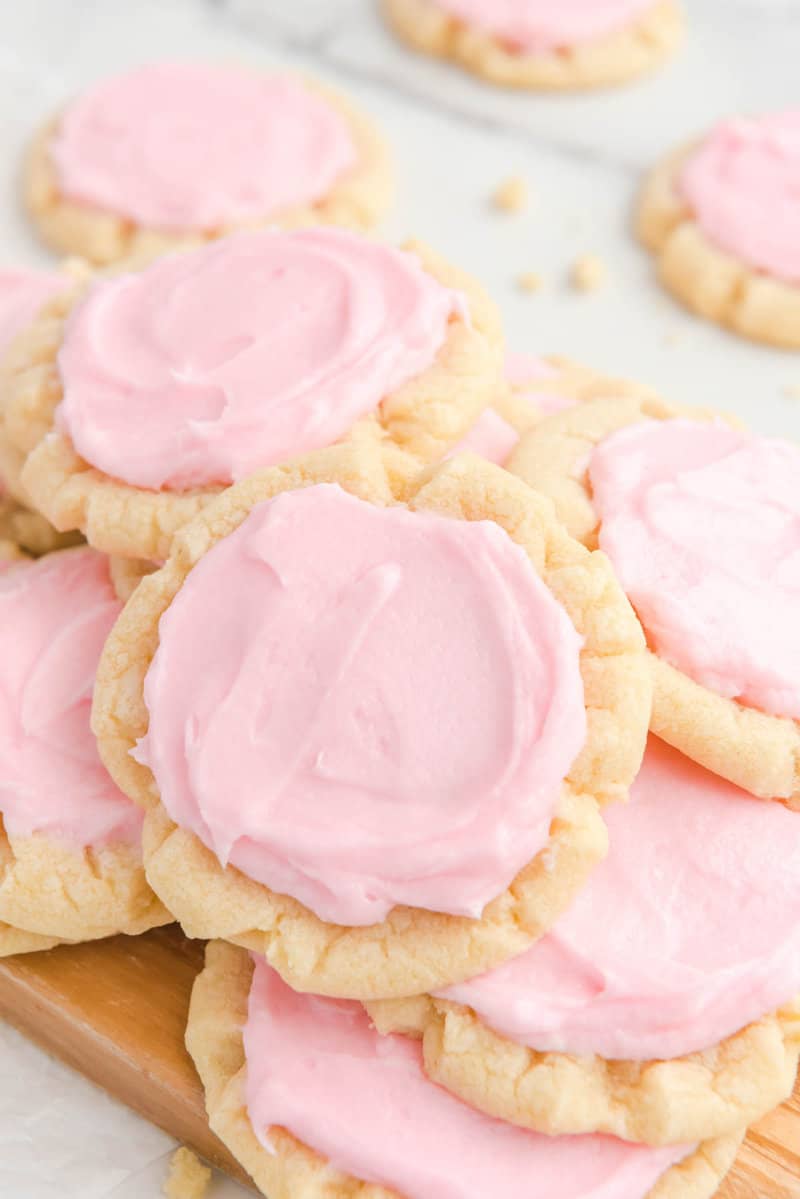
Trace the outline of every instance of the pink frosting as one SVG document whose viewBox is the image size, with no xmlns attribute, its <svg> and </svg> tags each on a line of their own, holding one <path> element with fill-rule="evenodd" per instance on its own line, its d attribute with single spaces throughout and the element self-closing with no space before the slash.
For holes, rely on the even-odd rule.
<svg viewBox="0 0 800 1199">
<path fill-rule="evenodd" d="M 686 1147 L 650 1148 L 600 1136 L 549 1138 L 491 1119 L 459 1101 L 425 1077 L 420 1044 L 402 1036 L 379 1037 L 361 1005 L 294 993 L 263 960 L 256 960 L 244 1033 L 247 1110 L 256 1136 L 270 1150 L 270 1128 L 283 1127 L 339 1169 L 361 1180 L 392 1188 L 406 1199 L 574 1199 L 643 1199 L 666 1170 L 687 1155 Z"/>
<path fill-rule="evenodd" d="M 461 298 L 426 273 L 413 255 L 337 229 L 239 234 L 190 253 L 167 256 L 143 272 L 99 281 L 70 317 L 58 361 L 65 393 L 57 419 L 88 463 L 137 487 L 181 489 L 230 482 L 255 470 L 338 440 L 388 395 L 430 367 L 446 338 L 450 316 L 463 309 Z"/>
<path fill-rule="evenodd" d="M 651 647 L 661 657 L 712 691 L 774 715 L 800 719 L 800 449 L 788 442 L 751 436 L 720 423 L 675 420 L 667 422 L 648 421 L 624 428 L 601 443 L 591 456 L 590 477 L 600 526 L 600 547 L 606 552 L 645 629 Z"/>
<path fill-rule="evenodd" d="M 755 268 L 793 284 L 800 284 L 800 110 L 791 110 L 754 119 L 735 119 L 721 123 L 689 158 L 680 177 L 680 189 L 705 235 L 718 247 Z"/>
<path fill-rule="evenodd" d="M 339 112 L 299 80 L 284 76 L 268 76 L 242 69 L 184 62 L 165 62 L 142 67 L 99 83 L 66 107 L 51 149 L 60 192 L 69 199 L 116 213 L 144 225 L 167 231 L 212 230 L 233 224 L 264 219 L 291 208 L 318 202 L 357 162 L 357 152 L 347 124 Z"/>
<path fill-rule="evenodd" d="M 435 0 L 439 7 L 467 25 L 485 32 L 506 43 L 510 49 L 533 54 L 550 52 L 566 46 L 592 41 L 629 26 L 644 12 L 653 7 L 654 0 L 561 0 L 556 4 L 551 0 Z"/>
<path fill-rule="evenodd" d="M 121 840 L 135 842 L 141 837 L 141 812 L 114 784 L 100 760 L 89 722 L 96 667 L 105 641 L 121 609 L 109 579 L 107 558 L 87 548 L 54 553 L 34 563 L 18 563 L 0 574 L 0 808 L 7 833 L 20 839 L 39 833 L 83 847 Z"/>
<path fill-rule="evenodd" d="M 509 352 L 506 356 L 505 372 L 507 381 L 515 388 L 518 398 L 527 398 L 535 412 L 544 415 L 572 406 L 574 399 L 535 390 L 532 385 L 540 383 L 557 375 L 557 371 L 548 363 L 535 355 Z M 498 465 L 504 465 L 519 441 L 519 432 L 495 410 L 490 408 L 484 411 L 469 432 L 454 448 L 449 456 L 464 451 L 471 451 Z"/>
<path fill-rule="evenodd" d="M 154 772 L 164 805 L 175 823 L 192 830 L 217 856 L 277 892 L 292 895 L 328 921 L 360 926 L 382 920 L 397 903 L 475 917 L 546 843 L 561 784 L 586 737 L 578 635 L 519 547 L 493 522 L 465 522 L 400 507 L 381 509 L 329 485 L 318 485 L 267 500 L 199 562 L 160 622 L 160 644 L 144 684 L 150 725 L 139 755 Z"/>
<path fill-rule="evenodd" d="M 607 810 L 611 852 L 549 935 L 522 956 L 484 976 L 444 991 L 442 995 L 472 1008 L 488 1025 L 516 1042 L 539 1050 L 637 1060 L 671 1058 L 708 1048 L 794 998 L 800 987 L 800 816 L 777 804 L 765 804 L 702 769 L 652 737 L 629 804 Z"/>
</svg>

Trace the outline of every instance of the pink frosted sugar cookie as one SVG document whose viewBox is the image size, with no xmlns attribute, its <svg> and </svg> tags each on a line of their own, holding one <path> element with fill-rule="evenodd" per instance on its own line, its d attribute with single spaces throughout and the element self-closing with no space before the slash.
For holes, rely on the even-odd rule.
<svg viewBox="0 0 800 1199">
<path fill-rule="evenodd" d="M 30 326 L 53 298 L 74 284 L 74 280 L 60 272 L 8 268 L 0 270 L 0 360 L 10 369 L 9 354 L 17 336 Z M 0 538 L 38 555 L 75 539 L 61 537 L 43 517 L 29 509 L 26 496 L 18 481 L 20 465 L 19 455 L 8 443 L 3 434 L 2 410 L 0 413 Z"/>
<path fill-rule="evenodd" d="M 108 769 L 147 812 L 145 839 L 148 879 L 191 935 L 221 935 L 264 953 L 296 989 L 357 998 L 418 993 L 421 978 L 455 982 L 529 944 L 567 903 L 605 847 L 598 804 L 625 796 L 642 753 L 649 700 L 644 649 L 632 614 L 613 585 L 606 562 L 565 538 L 547 505 L 498 468 L 464 455 L 401 484 L 406 503 L 395 502 L 394 476 L 371 447 L 340 446 L 232 487 L 180 534 L 166 567 L 141 582 L 108 643 L 95 694 L 95 727 Z"/>
<path fill-rule="evenodd" d="M 403 40 L 422 52 L 452 60 L 492 82 L 506 86 L 535 89 L 577 89 L 622 83 L 655 69 L 673 54 L 683 34 L 683 15 L 676 0 L 563 0 L 557 5 L 547 0 L 382 0 L 388 22 Z"/>
<path fill-rule="evenodd" d="M 98 549 L 125 556 L 164 560 L 173 532 L 227 485 L 255 471 L 346 438 L 387 439 L 424 459 L 436 458 L 458 441 L 497 390 L 501 367 L 502 335 L 498 313 L 478 285 L 417 244 L 402 251 L 342 229 L 243 232 L 197 249 L 165 256 L 143 270 L 98 279 L 67 305 L 55 330 L 31 329 L 29 358 L 19 353 L 5 396 L 5 433 L 26 460 L 23 482 L 37 504 L 59 529 L 80 529 Z"/>
<path fill-rule="evenodd" d="M 0 947 L 0 953 L 40 948 L 43 942 L 91 940 L 120 932 L 138 933 L 169 919 L 146 883 L 141 858 L 141 813 L 114 784 L 101 762 L 89 723 L 95 672 L 103 644 L 121 608 L 110 581 L 107 560 L 90 549 L 74 549 L 50 555 L 36 563 L 19 563 L 0 573 Z"/>
<path fill-rule="evenodd" d="M 791 110 L 755 118 L 736 118 L 721 123 L 702 140 L 672 155 L 649 176 L 642 197 L 637 221 L 643 242 L 657 255 L 661 281 L 691 309 L 748 337 L 787 348 L 800 348 L 800 132 L 800 110 Z"/>
<path fill-rule="evenodd" d="M 391 177 L 386 151 L 373 126 L 341 97 L 316 82 L 288 75 L 268 75 L 244 68 L 184 62 L 163 62 L 142 67 L 100 82 L 69 103 L 35 141 L 28 160 L 26 193 L 29 209 L 43 236 L 60 251 L 79 254 L 97 264 L 108 264 L 135 253 L 160 251 L 185 238 L 214 238 L 238 228 L 270 224 L 287 226 L 330 223 L 365 229 L 375 224 L 387 205 Z"/>
<path fill-rule="evenodd" d="M 595 402 L 552 417 L 529 433 L 511 457 L 510 468 L 553 499 L 568 529 L 588 546 L 605 551 L 645 630 L 655 685 L 652 730 L 694 760 L 760 797 L 800 805 L 800 639 L 796 615 L 800 598 L 800 449 L 790 442 L 758 437 L 719 418 L 688 412 L 684 416 L 662 402 L 632 399 Z"/>
<path fill-rule="evenodd" d="M 420 1046 L 404 1038 L 378 1036 L 360 1005 L 294 993 L 265 962 L 220 941 L 208 945 L 205 968 L 194 985 L 186 1041 L 204 1085 L 211 1126 L 253 1178 L 262 1194 L 300 1199 L 339 1199 L 363 1194 L 365 1199 L 487 1199 L 488 1195 L 510 1199 L 664 1199 L 708 1199 L 726 1173 L 736 1149 L 737 1137 L 703 1144 L 701 1152 L 691 1146 L 653 1148 L 600 1136 L 548 1138 L 490 1119 L 426 1079 Z"/>
<path fill-rule="evenodd" d="M 488 974 L 439 993 L 440 997 L 368 1006 L 382 1031 L 401 1029 L 423 1035 L 426 1065 L 431 1077 L 492 1115 L 550 1134 L 604 1132 L 654 1144 L 672 1144 L 729 1134 L 758 1119 L 791 1094 L 800 1050 L 800 899 L 795 882 L 800 870 L 800 815 L 773 803 L 769 808 L 652 738 L 628 804 L 607 812 L 611 851 L 551 933 L 524 954 Z"/>
</svg>

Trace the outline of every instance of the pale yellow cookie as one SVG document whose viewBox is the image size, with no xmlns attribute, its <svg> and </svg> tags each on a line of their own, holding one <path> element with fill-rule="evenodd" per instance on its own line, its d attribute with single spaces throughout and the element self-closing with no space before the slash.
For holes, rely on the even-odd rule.
<svg viewBox="0 0 800 1199">
<path fill-rule="evenodd" d="M 185 1040 L 204 1087 L 210 1126 L 246 1169 L 263 1195 L 273 1199 L 402 1199 L 396 1191 L 360 1181 L 333 1168 L 330 1163 L 281 1128 L 271 1128 L 269 1134 L 274 1153 L 267 1152 L 255 1134 L 248 1115 L 245 1096 L 246 1064 L 242 1033 L 254 965 L 245 951 L 219 941 L 207 946 L 205 968 L 194 985 Z M 732 1165 L 741 1139 L 740 1135 L 706 1142 L 685 1160 L 665 1173 L 646 1199 L 710 1199 Z"/>
<path fill-rule="evenodd" d="M 747 338 L 784 348 L 800 349 L 800 287 L 757 270 L 712 243 L 695 219 L 688 202 L 680 193 L 678 182 L 682 168 L 699 143 L 693 142 L 670 155 L 649 174 L 641 192 L 636 221 L 637 233 L 642 242 L 655 256 L 659 277 L 668 290 L 692 311 Z"/>
<path fill-rule="evenodd" d="M 117 845 L 77 850 L 41 835 L 18 839 L 7 836 L 0 821 L 0 953 L 22 952 L 25 940 L 31 938 L 28 949 L 47 948 L 40 942 L 82 942 L 122 933 L 133 935 L 170 922 L 172 918 L 155 896 L 146 882 L 139 846 Z"/>
<path fill-rule="evenodd" d="M 37 833 L 29 837 L 17 838 L 7 835 L 0 813 L 0 956 L 48 948 L 59 943 L 93 940 L 120 933 L 137 934 L 172 920 L 146 882 L 140 847 L 123 844 L 77 849 Z M 23 557 L 16 548 L 0 540 L 0 562 Z"/>
<path fill-rule="evenodd" d="M 651 730 L 686 756 L 760 798 L 780 800 L 800 808 L 800 723 L 791 719 L 772 716 L 711 691 L 654 654 L 647 651 L 654 688 Z M 667 420 L 680 416 L 702 421 L 712 419 L 714 414 L 679 408 L 656 398 L 633 397 L 599 400 L 550 416 L 522 439 L 509 460 L 508 469 L 551 498 L 568 531 L 590 549 L 597 548 L 599 523 L 593 507 L 588 470 L 592 450 L 609 435 L 626 426 L 646 419 Z"/>
<path fill-rule="evenodd" d="M 536 55 L 513 51 L 485 31 L 470 28 L 450 15 L 433 0 L 383 0 L 383 10 L 389 24 L 404 41 L 421 52 L 453 61 L 486 80 L 503 86 L 535 90 L 573 90 L 622 84 L 655 70 L 673 55 L 684 37 L 683 13 L 676 0 L 657 0 L 627 28 L 579 45 L 561 47 L 557 50 Z"/>
<path fill-rule="evenodd" d="M 128 485 L 90 466 L 76 452 L 69 438 L 55 428 L 55 413 L 63 393 L 56 359 L 70 311 L 83 295 L 85 287 L 53 301 L 31 328 L 16 340 L 4 362 L 0 382 L 0 467 L 19 496 L 29 496 L 36 507 L 62 532 L 79 530 L 95 548 L 110 554 L 156 561 L 166 559 L 175 532 L 225 489 L 219 486 L 183 492 L 149 490 Z M 417 242 L 405 247 L 419 258 L 426 272 L 446 287 L 462 292 L 469 311 L 452 315 L 444 344 L 430 367 L 383 399 L 375 413 L 366 416 L 354 424 L 346 440 L 377 443 L 388 439 L 426 462 L 437 459 L 461 439 L 496 392 L 502 375 L 503 337 L 499 312 L 478 283 Z"/>
<path fill-rule="evenodd" d="M 411 460 L 391 453 L 387 464 L 371 445 L 338 446 L 256 474 L 230 489 L 177 535 L 167 565 L 140 583 L 111 634 L 98 671 L 93 723 L 104 762 L 122 789 L 146 809 L 144 848 L 148 880 L 191 937 L 222 937 L 262 953 L 293 988 L 328 995 L 367 998 L 416 994 L 477 973 L 519 952 L 549 928 L 606 849 L 607 835 L 598 804 L 624 797 L 641 763 L 650 702 L 650 688 L 642 633 L 603 556 L 590 554 L 564 533 L 548 502 L 504 471 L 466 453 L 415 477 Z M 158 643 L 158 622 L 193 567 L 215 543 L 238 527 L 256 504 L 278 493 L 321 482 L 335 482 L 351 493 L 380 506 L 394 504 L 402 494 L 411 510 L 428 510 L 458 519 L 495 521 L 521 546 L 585 639 L 581 657 L 588 718 L 587 740 L 563 786 L 548 845 L 477 920 L 398 906 L 382 923 L 354 929 L 325 923 L 295 899 L 273 893 L 230 866 L 225 869 L 195 835 L 175 826 L 161 805 L 151 772 L 132 759 L 130 751 L 149 726 L 142 685 Z"/>
<path fill-rule="evenodd" d="M 606 1133 L 628 1140 L 657 1145 L 689 1143 L 732 1134 L 762 1117 L 792 1094 L 800 1052 L 800 1002 L 753 1024 L 709 1050 L 666 1061 L 610 1061 L 600 1057 L 536 1052 L 491 1030 L 469 1007 L 425 995 L 413 999 L 373 1001 L 365 1007 L 381 1034 L 397 1033 L 422 1038 L 425 1067 L 430 1077 L 465 1101 L 493 1116 L 548 1135 Z"/>
<path fill-rule="evenodd" d="M 44 240 L 59 253 L 75 254 L 100 267 L 143 253 L 150 256 L 176 248 L 188 237 L 212 240 L 242 228 L 272 225 L 286 228 L 326 224 L 366 230 L 376 225 L 388 209 L 393 191 L 393 174 L 387 146 L 371 121 L 342 95 L 315 80 L 303 76 L 302 81 L 310 91 L 318 94 L 345 120 L 357 152 L 357 163 L 318 202 L 268 214 L 259 222 L 175 233 L 139 225 L 121 214 L 71 200 L 61 193 L 50 150 L 59 125 L 58 116 L 39 132 L 29 148 L 24 173 L 24 196 L 28 211 Z"/>
</svg>

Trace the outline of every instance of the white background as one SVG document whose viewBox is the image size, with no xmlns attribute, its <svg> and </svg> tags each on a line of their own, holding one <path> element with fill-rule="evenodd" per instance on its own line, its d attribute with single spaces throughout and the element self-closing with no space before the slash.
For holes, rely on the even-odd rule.
<svg viewBox="0 0 800 1199">
<path fill-rule="evenodd" d="M 20 155 L 31 130 L 71 93 L 104 72 L 164 56 L 238 58 L 270 66 L 284 63 L 311 69 L 351 91 L 380 123 L 395 152 L 399 197 L 385 232 L 392 237 L 421 236 L 482 279 L 504 308 L 510 345 L 519 350 L 564 353 L 601 369 L 637 377 L 677 400 L 732 409 L 763 432 L 800 435 L 800 356 L 753 347 L 687 315 L 655 286 L 649 260 L 629 236 L 630 214 L 641 172 L 669 148 L 725 114 L 800 104 L 800 0 L 685 0 L 691 26 L 690 42 L 677 62 L 651 81 L 606 94 L 555 98 L 495 92 L 440 64 L 415 58 L 391 42 L 368 0 L 0 0 L 0 263 L 47 263 L 16 201 Z M 0 1199 L 157 1199 L 172 1142 L 0 1025 Z M 590 297 L 572 292 L 566 282 L 571 261 L 585 252 L 599 253 L 608 263 L 612 282 Z M 534 201 L 522 217 L 493 214 L 487 198 L 500 181 L 518 173 L 529 181 Z M 541 273 L 546 284 L 536 296 L 520 293 L 514 280 L 529 269 Z M 220 1180 L 212 1199 L 244 1195 L 240 1188 Z"/>
</svg>

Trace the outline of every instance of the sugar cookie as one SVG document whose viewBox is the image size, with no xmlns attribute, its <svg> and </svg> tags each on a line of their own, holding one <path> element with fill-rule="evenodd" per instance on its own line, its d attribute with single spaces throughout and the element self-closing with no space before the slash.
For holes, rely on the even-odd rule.
<svg viewBox="0 0 800 1199">
<path fill-rule="evenodd" d="M 434 0 L 382 0 L 387 22 L 404 41 L 422 52 L 457 62 L 473 73 L 499 85 L 536 90 L 571 90 L 621 84 L 652 71 L 673 55 L 683 36 L 683 14 L 675 0 L 568 0 L 556 6 L 545 0 Z"/>
<path fill-rule="evenodd" d="M 795 883 L 800 867 L 800 816 L 778 805 L 765 806 L 652 738 L 628 803 L 607 811 L 611 852 L 548 935 L 520 957 L 487 974 L 429 997 L 367 1004 L 379 1030 L 422 1036 L 426 1068 L 431 1078 L 489 1114 L 550 1135 L 602 1132 L 651 1144 L 692 1143 L 733 1132 L 760 1119 L 792 1093 L 800 1050 L 800 902 Z"/>
<path fill-rule="evenodd" d="M 426 460 L 434 460 L 459 440 L 497 391 L 501 380 L 503 343 L 499 314 L 479 285 L 418 244 L 401 251 L 354 234 L 330 229 L 241 233 L 200 248 L 162 258 L 142 270 L 101 278 L 60 315 L 41 319 L 20 342 L 2 394 L 2 434 L 23 459 L 22 483 L 40 510 L 61 530 L 79 529 L 95 547 L 109 553 L 152 560 L 165 560 L 173 533 L 233 481 L 255 470 L 343 439 L 390 440 Z"/>
<path fill-rule="evenodd" d="M 29 153 L 24 190 L 29 211 L 44 238 L 61 253 L 77 254 L 100 266 L 143 252 L 163 252 L 188 237 L 212 239 L 245 227 L 333 224 L 366 229 L 375 224 L 386 209 L 391 191 L 391 171 L 384 143 L 369 121 L 339 94 L 314 81 L 284 74 L 270 75 L 244 68 L 174 61 L 147 65 L 98 83 L 72 101 L 36 138 Z"/>
<path fill-rule="evenodd" d="M 420 1046 L 401 1037 L 380 1038 L 357 1005 L 294 994 L 264 962 L 231 945 L 213 941 L 206 950 L 206 967 L 194 985 L 187 1031 L 187 1045 L 203 1082 L 211 1127 L 252 1176 L 261 1193 L 275 1199 L 421 1199 L 447 1194 L 448 1199 L 554 1199 L 686 1199 L 710 1199 L 732 1164 L 740 1139 L 738 1135 L 692 1147 L 652 1148 L 601 1137 L 548 1138 L 487 1118 L 424 1078 Z"/>
<path fill-rule="evenodd" d="M 179 534 L 167 565 L 140 583 L 110 638 L 98 674 L 94 723 L 104 761 L 120 785 L 147 810 L 144 839 L 148 879 L 191 936 L 221 936 L 259 951 L 299 990 L 362 998 L 419 993 L 473 974 L 528 947 L 563 909 L 605 849 L 605 828 L 597 804 L 624 797 L 641 761 L 650 700 L 644 639 L 602 556 L 590 554 L 563 534 L 548 503 L 497 467 L 465 454 L 405 483 L 406 504 L 396 504 L 390 473 L 372 447 L 344 445 L 256 475 L 232 488 Z M 198 669 L 202 712 L 180 712 L 195 689 L 189 678 Z M 176 720 L 195 730 L 190 743 L 175 738 Z M 227 726 L 241 703 L 254 712 L 256 724 L 239 717 Z M 220 578 L 238 579 L 232 592 Z"/>
<path fill-rule="evenodd" d="M 73 549 L 12 566 L 0 575 L 0 862 L 0 954 L 14 953 L 63 941 L 91 940 L 120 932 L 137 933 L 171 919 L 146 884 L 141 855 L 141 813 L 113 783 L 101 762 L 88 724 L 94 675 L 102 644 L 121 608 L 110 582 L 106 560 L 90 549 Z"/>
<path fill-rule="evenodd" d="M 703 139 L 668 156 L 648 177 L 641 197 L 637 221 L 640 238 L 656 256 L 660 278 L 667 288 L 693 311 L 748 338 L 786 348 L 800 349 L 800 218 L 797 196 L 800 185 L 800 109 L 754 118 L 737 118 L 722 122 Z"/>
<path fill-rule="evenodd" d="M 661 401 L 631 398 L 593 402 L 548 418 L 522 439 L 508 467 L 551 498 L 570 533 L 592 549 L 598 546 L 606 552 L 645 629 L 654 684 L 652 731 L 699 764 L 758 796 L 800 805 L 800 643 L 795 615 L 797 589 L 791 548 L 800 528 L 797 485 L 800 451 L 789 442 L 760 438 L 709 414 L 679 410 Z"/>
</svg>

